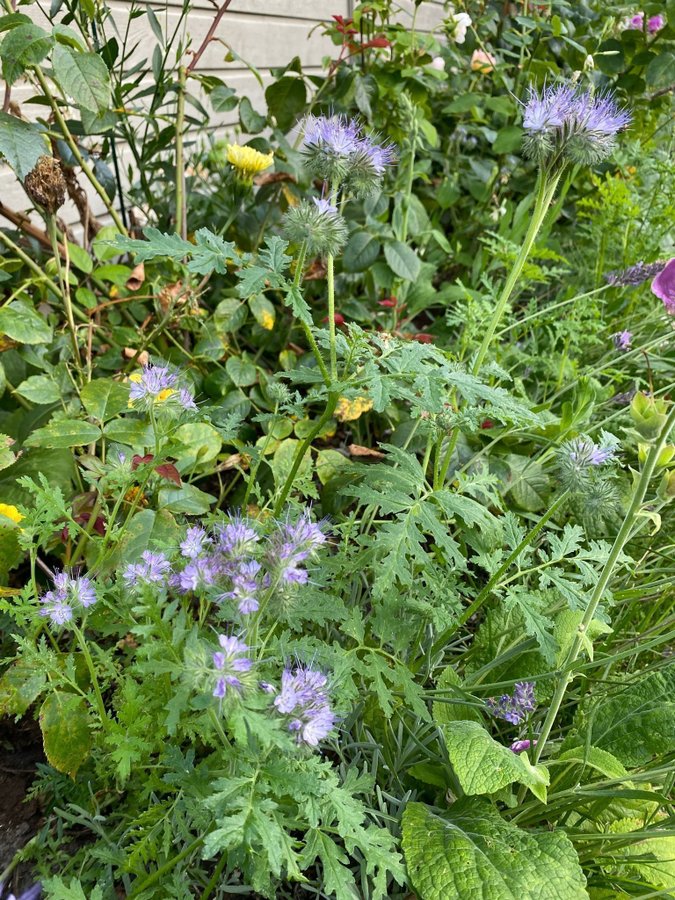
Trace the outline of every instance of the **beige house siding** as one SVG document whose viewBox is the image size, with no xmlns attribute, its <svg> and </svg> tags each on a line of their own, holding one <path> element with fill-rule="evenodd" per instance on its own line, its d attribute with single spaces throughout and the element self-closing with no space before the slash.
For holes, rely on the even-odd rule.
<svg viewBox="0 0 675 900">
<path fill-rule="evenodd" d="M 318 26 L 335 15 L 349 16 L 353 0 L 234 0 L 219 25 L 215 40 L 208 45 L 200 59 L 198 69 L 200 73 L 218 75 L 241 96 L 248 96 L 254 108 L 261 112 L 265 111 L 264 88 L 271 82 L 270 68 L 285 65 L 298 55 L 307 74 L 322 74 L 325 59 L 335 55 L 336 47 Z M 207 0 L 195 0 L 184 27 L 190 49 L 197 50 L 213 21 L 214 5 Z M 129 31 L 128 48 L 134 48 L 131 63 L 148 58 L 157 42 L 146 15 L 132 21 Z M 8 167 L 0 165 L 0 197 L 7 206 L 16 210 L 26 210 L 30 203 Z M 120 43 L 128 24 L 129 0 L 113 0 L 109 4 L 112 18 L 105 25 L 101 42 L 115 35 Z M 425 0 L 417 11 L 416 26 L 420 31 L 432 31 L 444 17 L 443 0 Z M 181 0 L 150 3 L 164 32 L 173 32 L 180 17 Z M 232 134 L 238 125 L 238 113 L 236 108 L 230 112 L 212 115 L 208 129 L 217 134 Z M 26 103 L 32 92 L 28 85 L 16 84 L 12 91 L 12 99 L 21 105 L 24 114 L 30 116 L 31 108 Z M 398 20 L 409 26 L 413 22 L 414 0 L 399 0 Z M 263 87 L 241 61 L 226 62 L 227 47 L 260 72 Z M 92 212 L 100 216 L 103 210 L 101 200 L 89 190 Z M 118 145 L 118 153 L 123 172 L 131 154 L 125 147 Z M 21 7 L 43 25 L 45 21 L 39 7 Z M 62 212 L 66 221 L 77 222 L 76 209 L 66 207 Z M 152 74 L 148 60 L 148 69 L 143 81 L 152 84 Z"/>
</svg>

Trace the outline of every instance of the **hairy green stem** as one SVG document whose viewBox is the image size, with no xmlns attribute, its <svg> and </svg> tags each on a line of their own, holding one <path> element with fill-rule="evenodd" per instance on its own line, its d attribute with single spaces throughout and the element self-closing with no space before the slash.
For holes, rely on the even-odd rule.
<svg viewBox="0 0 675 900">
<path fill-rule="evenodd" d="M 336 340 L 335 311 L 335 294 L 334 271 L 334 259 L 332 255 L 327 255 L 327 276 L 328 298 L 328 315 L 330 350 L 330 378 L 332 383 L 337 382 L 337 363 Z"/>
<path fill-rule="evenodd" d="M 573 677 L 572 670 L 584 644 L 584 638 L 604 593 L 609 583 L 615 567 L 624 547 L 630 538 L 635 522 L 640 513 L 649 483 L 654 473 L 658 459 L 675 421 L 675 405 L 674 403 L 662 429 L 659 439 L 650 450 L 635 488 L 630 505 L 603 569 L 589 600 L 587 608 L 562 667 L 562 672 L 540 733 L 534 755 L 534 764 L 538 762 L 541 757 L 564 699 L 567 688 Z"/>
<path fill-rule="evenodd" d="M 44 281 L 49 289 L 61 300 L 63 300 L 63 295 L 61 290 L 57 284 L 16 244 L 6 235 L 4 231 L 0 230 L 0 241 L 26 265 L 27 265 L 40 281 Z M 88 321 L 86 317 L 84 321 Z"/>
<path fill-rule="evenodd" d="M 561 507 L 569 496 L 569 490 L 562 493 L 510 554 L 481 590 L 475 599 L 464 611 L 455 623 L 443 632 L 432 645 L 429 655 L 432 656 L 443 649 L 449 640 L 483 605 L 487 601 L 505 573 L 517 559 L 523 551 L 537 536 L 546 524 Z M 416 671 L 421 663 L 417 663 L 415 670 Z"/>
<path fill-rule="evenodd" d="M 540 172 L 534 209 L 525 238 L 495 306 L 490 320 L 477 355 L 472 367 L 472 373 L 476 376 L 482 367 L 498 326 L 503 316 L 506 307 L 534 243 L 555 193 L 561 173 L 549 175 Z"/>
<path fill-rule="evenodd" d="M 78 626 L 73 624 L 73 631 L 76 637 L 85 660 L 92 682 L 102 726 L 105 728 L 109 725 L 109 720 L 98 681 L 95 669 L 91 655 L 83 633 Z"/>
<path fill-rule="evenodd" d="M 66 317 L 71 336 L 75 365 L 81 379 L 82 369 L 79 346 L 77 336 L 77 329 L 75 323 L 68 279 L 68 271 L 64 272 L 61 264 L 55 216 L 51 213 L 46 213 L 45 218 L 48 233 L 51 243 L 60 284 Z M 64 247 L 67 247 L 67 242 L 64 238 Z"/>
<path fill-rule="evenodd" d="M 328 395 L 326 407 L 324 412 L 311 431 L 303 441 L 297 450 L 289 473 L 275 504 L 273 513 L 275 517 L 279 516 L 285 504 L 289 493 L 292 487 L 295 477 L 303 459 L 312 442 L 331 418 L 337 405 L 338 399 L 338 394 L 333 392 Z"/>
</svg>

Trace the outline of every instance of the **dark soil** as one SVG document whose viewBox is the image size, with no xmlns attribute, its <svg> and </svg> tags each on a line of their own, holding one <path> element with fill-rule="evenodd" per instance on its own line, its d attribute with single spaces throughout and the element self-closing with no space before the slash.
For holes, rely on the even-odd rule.
<svg viewBox="0 0 675 900">
<path fill-rule="evenodd" d="M 43 820 L 39 804 L 36 800 L 26 801 L 26 794 L 34 778 L 36 764 L 44 761 L 40 731 L 37 722 L 27 718 L 17 723 L 6 717 L 0 721 L 0 873 L 7 867 L 17 853 L 37 832 Z M 13 871 L 5 890 L 18 894 L 33 883 L 29 869 L 20 866 Z"/>
</svg>

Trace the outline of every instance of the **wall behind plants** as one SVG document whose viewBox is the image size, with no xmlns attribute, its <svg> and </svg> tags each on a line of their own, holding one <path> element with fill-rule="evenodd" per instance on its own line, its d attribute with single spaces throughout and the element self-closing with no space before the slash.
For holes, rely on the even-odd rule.
<svg viewBox="0 0 675 900">
<path fill-rule="evenodd" d="M 319 76 L 323 71 L 326 58 L 336 54 L 336 48 L 320 25 L 335 16 L 349 17 L 353 3 L 348 0 L 234 0 L 215 32 L 215 39 L 206 49 L 198 67 L 201 73 L 222 78 L 240 96 L 247 96 L 255 109 L 265 111 L 264 90 L 272 82 L 271 67 L 283 67 L 294 57 L 298 57 L 307 76 Z M 117 0 L 109 5 L 110 15 L 101 42 L 115 37 L 121 44 L 125 38 L 133 49 L 125 67 L 141 66 L 139 73 L 145 87 L 152 86 L 154 79 L 152 53 L 158 31 L 169 35 L 177 26 L 192 49 L 198 48 L 210 28 L 214 14 L 213 5 L 206 0 L 190 2 L 188 16 L 179 24 L 182 3 L 178 0 L 170 0 L 141 7 L 133 0 Z M 27 209 L 30 204 L 9 167 L 0 162 L 0 196 L 7 207 L 17 210 Z M 416 25 L 421 32 L 430 31 L 440 23 L 443 15 L 443 0 L 424 0 L 417 12 Z M 214 135 L 230 134 L 241 126 L 236 106 L 211 115 L 208 130 Z M 26 119 L 35 119 L 35 108 L 27 104 L 33 90 L 28 83 L 19 82 L 12 89 L 11 98 Z M 403 25 L 411 25 L 414 12 L 414 0 L 401 0 L 396 18 Z M 46 27 L 49 23 L 44 11 L 36 5 L 21 7 L 37 24 Z M 117 149 L 122 169 L 134 161 L 127 146 L 123 144 Z M 106 216 L 104 207 L 93 191 L 88 191 L 93 214 Z M 77 221 L 77 212 L 72 205 L 62 212 L 69 224 Z M 68 16 L 68 4 L 63 3 L 54 20 L 59 21 Z"/>
</svg>

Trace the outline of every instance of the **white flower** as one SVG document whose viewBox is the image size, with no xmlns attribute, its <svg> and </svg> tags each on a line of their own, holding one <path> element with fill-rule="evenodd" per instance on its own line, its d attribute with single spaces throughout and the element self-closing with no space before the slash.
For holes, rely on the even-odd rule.
<svg viewBox="0 0 675 900">
<path fill-rule="evenodd" d="M 433 58 L 430 64 L 429 64 L 431 68 L 441 71 L 444 71 L 445 67 L 445 62 L 443 58 L 439 56 Z"/>
<path fill-rule="evenodd" d="M 586 58 L 584 62 L 584 71 L 590 71 L 594 69 L 595 65 L 593 56 L 589 54 Z"/>
<path fill-rule="evenodd" d="M 454 40 L 457 44 L 462 44 L 465 40 L 467 31 L 472 23 L 471 17 L 466 13 L 462 12 L 462 13 L 455 14 L 450 18 L 454 25 L 452 36 Z"/>
</svg>

